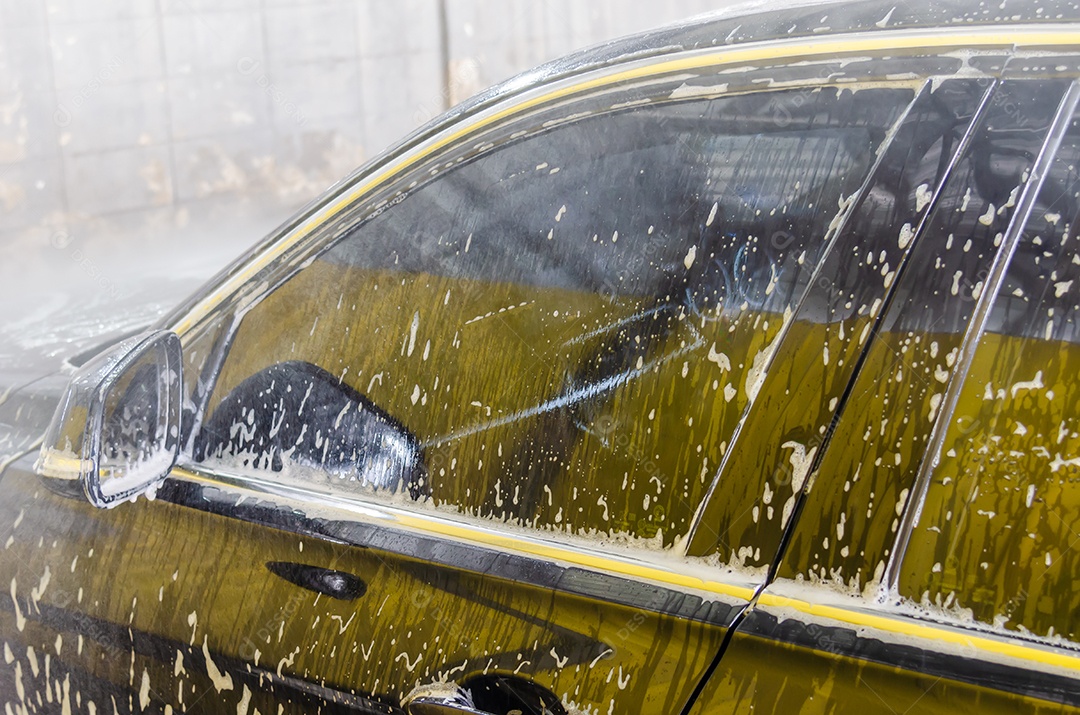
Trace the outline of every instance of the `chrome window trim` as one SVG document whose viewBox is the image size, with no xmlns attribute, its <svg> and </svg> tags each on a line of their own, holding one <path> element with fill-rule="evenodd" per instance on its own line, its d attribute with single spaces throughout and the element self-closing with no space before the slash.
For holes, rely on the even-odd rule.
<svg viewBox="0 0 1080 715">
<path fill-rule="evenodd" d="M 337 543 L 374 548 L 417 558 L 446 567 L 470 570 L 494 577 L 529 581 L 534 585 L 596 598 L 601 594 L 587 587 L 567 589 L 565 583 L 528 575 L 516 565 L 522 562 L 540 563 L 560 574 L 590 573 L 613 584 L 621 583 L 629 596 L 634 596 L 634 585 L 655 588 L 699 599 L 701 605 L 688 609 L 687 604 L 675 602 L 665 609 L 659 601 L 632 600 L 623 604 L 726 627 L 747 602 L 756 584 L 739 580 L 737 573 L 731 579 L 719 579 L 715 564 L 690 562 L 674 551 L 671 555 L 614 543 L 590 545 L 583 540 L 494 523 L 486 525 L 460 515 L 431 508 L 422 510 L 371 499 L 345 498 L 242 476 L 222 475 L 185 467 L 176 467 L 157 497 L 164 501 L 250 521 L 250 516 L 236 513 L 246 504 L 288 513 L 293 524 L 265 523 L 269 527 L 288 530 Z M 476 570 L 475 559 L 454 559 L 454 548 L 434 556 L 409 545 L 415 543 L 449 545 L 463 552 L 481 552 L 499 560 L 496 569 Z M 603 601 L 612 600 L 613 589 L 603 588 Z"/>
<path fill-rule="evenodd" d="M 708 67 L 739 66 L 754 62 L 781 63 L 831 59 L 868 53 L 873 56 L 931 51 L 939 55 L 951 52 L 1006 51 L 1012 54 L 1019 48 L 1080 48 L 1080 28 L 1064 23 L 1053 25 L 1027 25 L 879 31 L 747 43 L 718 50 L 711 47 L 622 62 L 512 93 L 513 87 L 506 88 L 507 97 L 458 122 L 451 123 L 414 146 L 404 144 L 384 152 L 304 209 L 255 251 L 244 256 L 212 280 L 204 292 L 162 319 L 157 326 L 177 332 L 182 337 L 229 300 L 236 298 L 259 272 L 290 251 L 300 251 L 305 255 L 286 257 L 301 263 L 319 246 L 306 245 L 304 239 L 318 239 L 313 233 L 351 205 L 370 196 L 400 174 L 411 169 L 440 150 L 506 118 L 518 116 L 531 109 L 539 109 L 584 91 L 647 78 L 657 78 Z"/>
</svg>

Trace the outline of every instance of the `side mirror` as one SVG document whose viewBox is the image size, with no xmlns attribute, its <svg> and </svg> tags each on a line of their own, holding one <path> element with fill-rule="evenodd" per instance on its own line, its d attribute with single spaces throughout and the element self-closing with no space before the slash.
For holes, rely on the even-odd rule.
<svg viewBox="0 0 1080 715">
<path fill-rule="evenodd" d="M 414 500 L 426 495 L 426 474 L 422 448 L 417 438 L 404 425 L 356 390 L 319 366 L 301 361 L 287 361 L 271 365 L 250 376 L 229 391 L 200 426 L 192 447 L 195 462 L 204 462 L 223 473 L 257 475 L 275 472 L 274 481 L 300 480 L 308 491 L 318 485 L 329 486 L 338 494 L 370 488 L 395 492 L 405 488 Z"/>
<path fill-rule="evenodd" d="M 179 452 L 182 385 L 181 345 L 176 333 L 154 329 L 125 340 L 80 367 L 73 376 L 47 431 L 36 466 L 38 472 L 47 477 L 81 482 L 85 495 L 94 506 L 109 507 L 151 489 L 171 471 Z"/>
</svg>

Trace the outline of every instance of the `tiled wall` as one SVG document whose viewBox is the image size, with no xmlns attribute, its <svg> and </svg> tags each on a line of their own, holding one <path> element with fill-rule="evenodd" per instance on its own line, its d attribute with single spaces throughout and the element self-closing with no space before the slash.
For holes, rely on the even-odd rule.
<svg viewBox="0 0 1080 715">
<path fill-rule="evenodd" d="M 0 241 L 45 230 L 134 230 L 158 220 L 175 224 L 191 214 L 251 205 L 269 206 L 283 216 L 367 158 L 452 103 L 517 72 L 582 46 L 702 12 L 715 5 L 697 0 L 332 0 L 324 2 L 265 0 L 0 0 Z"/>
</svg>

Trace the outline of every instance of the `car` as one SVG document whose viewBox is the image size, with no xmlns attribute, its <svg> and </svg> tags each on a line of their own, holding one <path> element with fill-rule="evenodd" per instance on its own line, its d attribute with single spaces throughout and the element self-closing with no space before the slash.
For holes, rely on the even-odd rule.
<svg viewBox="0 0 1080 715">
<path fill-rule="evenodd" d="M 728 11 L 582 51 L 484 92 L 428 124 L 333 187 L 152 326 L 70 356 L 61 371 L 6 391 L 0 405 L 0 697 L 4 712 L 347 712 L 395 714 L 1080 712 L 1080 253 L 1075 232 L 1080 212 L 1080 8 L 1075 4 L 951 1 L 917 6 L 875 1 Z"/>
</svg>

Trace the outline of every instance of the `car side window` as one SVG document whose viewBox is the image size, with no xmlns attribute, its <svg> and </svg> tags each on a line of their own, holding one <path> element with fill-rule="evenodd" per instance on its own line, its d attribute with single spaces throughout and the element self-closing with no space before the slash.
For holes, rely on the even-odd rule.
<svg viewBox="0 0 1080 715">
<path fill-rule="evenodd" d="M 1080 220 L 1080 123 L 1074 118 L 1053 161 L 1004 277 L 958 393 L 899 574 L 899 593 L 927 606 L 1039 636 L 1058 636 L 1075 641 L 1080 637 L 1080 594 L 1074 586 L 1080 567 L 1080 397 L 1080 259 L 1076 233 Z"/>
<path fill-rule="evenodd" d="M 895 548 L 908 509 L 919 500 L 913 496 L 934 427 L 943 414 L 943 403 L 986 275 L 1017 212 L 1017 199 L 1027 183 L 1068 82 L 1004 81 L 994 88 L 974 124 L 961 130 L 967 139 L 912 245 L 911 255 L 883 312 L 880 325 L 866 344 L 865 358 L 853 380 L 823 454 L 802 514 L 778 573 L 780 577 L 805 580 L 875 597 L 892 586 Z"/>
<path fill-rule="evenodd" d="M 815 277 L 795 308 L 785 337 L 775 352 L 753 409 L 748 413 L 726 458 L 688 549 L 688 554 L 706 556 L 743 569 L 767 569 L 784 547 L 784 535 L 801 522 L 798 516 L 806 489 L 814 485 L 809 496 L 846 493 L 831 484 L 831 472 L 824 472 L 815 480 L 815 462 L 827 448 L 830 432 L 848 401 L 850 384 L 865 366 L 861 358 L 912 253 L 916 243 L 915 235 L 934 209 L 939 188 L 990 85 L 980 78 L 942 78 L 925 86 L 896 129 L 894 141 L 880 153 L 879 161 L 860 196 L 855 199 Z M 826 532 L 814 539 L 814 549 L 859 558 L 845 545 L 830 549 L 838 537 L 828 516 L 808 520 Z M 855 437 L 838 441 L 838 445 L 860 444 Z"/>
<path fill-rule="evenodd" d="M 667 545 L 686 535 L 742 415 L 759 390 L 768 355 L 818 264 L 834 225 L 871 170 L 879 149 L 915 92 L 909 87 L 869 85 L 854 91 L 825 86 L 638 105 L 597 113 L 585 102 L 571 121 L 524 131 L 513 142 L 448 161 L 438 176 L 418 175 L 409 193 L 345 231 L 327 249 L 241 315 L 194 444 L 194 458 L 212 469 L 342 494 L 403 494 L 473 516 L 552 531 L 633 537 Z"/>
</svg>

